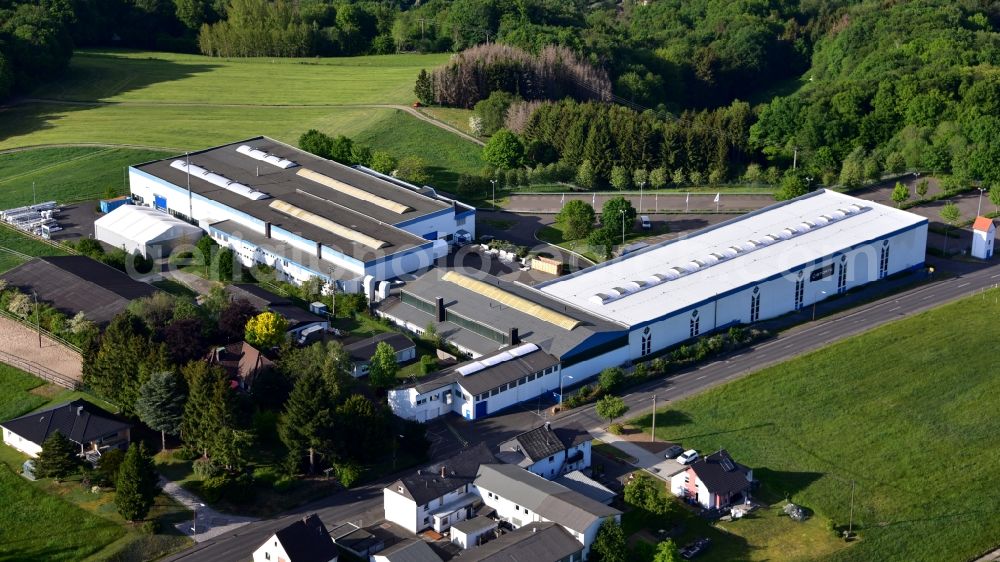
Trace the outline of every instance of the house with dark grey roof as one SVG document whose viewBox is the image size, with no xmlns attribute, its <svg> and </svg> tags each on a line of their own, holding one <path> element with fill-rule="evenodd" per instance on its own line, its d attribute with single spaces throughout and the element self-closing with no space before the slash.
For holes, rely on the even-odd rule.
<svg viewBox="0 0 1000 562">
<path fill-rule="evenodd" d="M 442 560 L 424 540 L 417 539 L 400 542 L 376 554 L 371 557 L 372 562 L 442 562 Z"/>
<path fill-rule="evenodd" d="M 351 364 L 351 375 L 357 378 L 367 375 L 370 363 L 379 344 L 384 342 L 392 347 L 395 353 L 397 363 L 403 363 L 416 359 L 416 348 L 413 340 L 400 333 L 394 332 L 387 332 L 364 338 L 344 346 L 344 350 L 348 353 Z"/>
<path fill-rule="evenodd" d="M 472 515 L 474 505 L 480 501 L 473 489 L 473 483 L 479 472 L 480 464 L 498 462 L 485 443 L 480 444 L 465 450 L 451 458 L 426 468 L 418 470 L 392 483 L 383 489 L 385 518 L 411 532 L 416 533 L 432 527 L 436 532 L 443 532 L 449 529 L 453 523 L 467 519 Z"/>
<path fill-rule="evenodd" d="M 87 319 L 102 327 L 108 324 L 115 316 L 124 311 L 132 300 L 153 295 L 158 290 L 150 284 L 136 280 L 119 270 L 85 256 L 48 256 L 31 260 L 1 275 L 0 279 L 6 280 L 9 285 L 28 295 L 36 294 L 39 301 L 48 303 L 58 310 L 70 316 L 82 312 Z"/>
<path fill-rule="evenodd" d="M 312 514 L 278 531 L 260 546 L 253 554 L 253 562 L 337 562 L 338 558 L 337 549 L 325 526 L 316 514 Z"/>
<path fill-rule="evenodd" d="M 92 403 L 79 399 L 41 411 L 25 415 L 2 423 L 3 439 L 6 444 L 32 457 L 37 457 L 41 450 L 43 442 L 51 435 L 57 431 L 79 446 L 81 456 L 93 461 L 99 458 L 101 453 L 112 448 L 127 448 L 130 441 L 131 424 Z"/>
<path fill-rule="evenodd" d="M 748 498 L 753 480 L 752 469 L 735 462 L 725 448 L 701 458 L 687 466 L 685 470 L 672 476 L 670 482 L 671 490 L 676 496 L 696 502 L 706 509 L 717 509 L 724 508 Z"/>
<path fill-rule="evenodd" d="M 329 325 L 328 320 L 296 305 L 289 299 L 269 291 L 258 285 L 247 283 L 238 283 L 226 286 L 226 290 L 232 300 L 245 299 L 255 308 L 260 311 L 270 311 L 281 315 L 288 323 L 287 335 L 295 340 L 306 330 L 320 325 L 321 329 L 327 329 Z"/>
<path fill-rule="evenodd" d="M 585 431 L 572 428 L 552 428 L 550 424 L 546 424 L 520 434 L 500 444 L 498 458 L 505 463 L 514 464 L 548 479 L 555 479 L 568 472 L 589 468 L 591 463 L 591 436 Z"/>
<path fill-rule="evenodd" d="M 607 519 L 620 520 L 621 512 L 517 466 L 508 464 L 482 464 L 474 484 L 477 494 L 481 497 L 484 504 L 496 510 L 497 516 L 515 528 L 520 528 L 540 522 L 551 522 L 563 527 L 582 547 L 585 559 L 601 525 Z"/>
<path fill-rule="evenodd" d="M 457 562 L 503 562 L 520 561 L 543 562 L 579 562 L 583 560 L 583 545 L 565 529 L 557 524 L 549 522 L 532 522 L 476 548 L 464 551 L 457 557 L 453 559 Z"/>
</svg>

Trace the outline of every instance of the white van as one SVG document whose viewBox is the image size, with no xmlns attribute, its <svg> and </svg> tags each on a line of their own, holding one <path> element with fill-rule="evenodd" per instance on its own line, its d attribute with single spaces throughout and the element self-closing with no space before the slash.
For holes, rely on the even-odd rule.
<svg viewBox="0 0 1000 562">
<path fill-rule="evenodd" d="M 681 454 L 676 460 L 679 464 L 684 465 L 690 464 L 698 459 L 699 455 L 697 451 L 693 449 L 690 449 Z"/>
<path fill-rule="evenodd" d="M 647 230 L 651 229 L 651 222 L 649 216 L 645 215 L 641 215 L 640 218 L 642 228 Z"/>
</svg>

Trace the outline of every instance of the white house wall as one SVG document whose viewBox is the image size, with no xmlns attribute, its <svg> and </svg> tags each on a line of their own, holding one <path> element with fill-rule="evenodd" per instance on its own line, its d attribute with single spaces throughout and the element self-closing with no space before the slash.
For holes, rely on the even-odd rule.
<svg viewBox="0 0 1000 562">
<path fill-rule="evenodd" d="M 29 440 L 23 438 L 17 434 L 3 427 L 3 439 L 4 443 L 32 457 L 37 457 L 41 450 L 41 445 L 35 443 Z"/>
<path fill-rule="evenodd" d="M 419 531 L 417 514 L 418 508 L 415 502 L 393 490 L 387 488 L 383 490 L 383 499 L 385 518 L 394 523 L 415 534 Z"/>
</svg>

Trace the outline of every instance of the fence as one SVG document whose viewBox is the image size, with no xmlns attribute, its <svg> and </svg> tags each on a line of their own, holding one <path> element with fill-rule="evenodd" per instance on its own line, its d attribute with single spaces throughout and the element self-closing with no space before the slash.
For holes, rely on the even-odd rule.
<svg viewBox="0 0 1000 562">
<path fill-rule="evenodd" d="M 14 367 L 22 370 L 47 381 L 72 390 L 80 389 L 80 382 L 51 370 L 46 367 L 25 359 L 0 351 L 0 361 Z"/>
<path fill-rule="evenodd" d="M 45 329 L 40 328 L 32 321 L 33 317 L 28 319 L 22 318 L 8 311 L 0 309 L 0 317 L 4 317 L 14 321 L 35 332 L 39 332 L 47 338 L 78 354 L 82 354 L 82 349 L 75 344 Z"/>
</svg>

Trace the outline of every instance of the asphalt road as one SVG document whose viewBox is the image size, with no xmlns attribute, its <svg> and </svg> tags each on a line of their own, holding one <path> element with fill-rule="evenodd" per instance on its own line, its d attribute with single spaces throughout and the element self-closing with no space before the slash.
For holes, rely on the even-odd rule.
<svg viewBox="0 0 1000 562">
<path fill-rule="evenodd" d="M 949 277 L 790 329 L 767 341 L 712 363 L 684 370 L 667 379 L 655 381 L 633 390 L 624 397 L 632 415 L 640 415 L 652 407 L 651 397 L 655 393 L 660 404 L 686 397 L 876 327 L 974 294 L 982 289 L 1000 284 L 1000 263 L 976 269 L 956 264 L 968 270 L 957 277 Z M 382 518 L 382 488 L 396 478 L 391 478 L 358 489 L 342 492 L 297 509 L 294 514 L 251 524 L 186 550 L 168 559 L 181 561 L 232 562 L 249 560 L 254 549 L 275 531 L 307 513 L 317 512 L 328 526 L 350 521 L 368 523 Z M 491 443 L 520 430 L 530 429 L 539 423 L 539 414 L 526 409 L 513 411 L 470 425 L 480 435 L 488 436 Z M 556 427 L 574 427 L 588 430 L 602 427 L 605 423 L 595 413 L 592 405 L 549 418 Z M 454 454 L 456 448 L 440 435 L 434 458 L 442 459 Z"/>
</svg>

